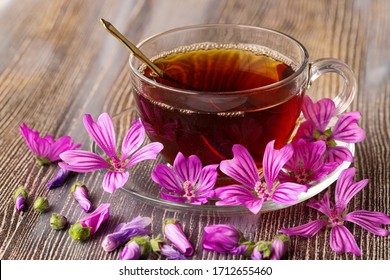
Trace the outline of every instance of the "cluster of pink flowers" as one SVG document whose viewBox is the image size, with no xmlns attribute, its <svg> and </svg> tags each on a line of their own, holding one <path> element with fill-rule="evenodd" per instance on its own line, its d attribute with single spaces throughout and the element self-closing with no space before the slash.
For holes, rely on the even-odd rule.
<svg viewBox="0 0 390 280">
<path fill-rule="evenodd" d="M 160 194 L 162 199 L 178 203 L 205 204 L 213 199 L 216 206 L 244 206 L 254 214 L 258 214 L 266 201 L 289 205 L 297 202 L 299 196 L 332 172 L 344 161 L 353 162 L 353 156 L 349 149 L 338 143 L 356 143 L 365 140 L 365 132 L 357 125 L 361 115 L 357 112 L 344 113 L 336 119 L 336 107 L 331 99 L 323 99 L 315 103 L 308 97 L 304 97 L 303 109 L 304 121 L 300 126 L 292 142 L 279 149 L 274 148 L 275 141 L 269 142 L 266 147 L 260 173 L 251 155 L 244 146 L 237 144 L 232 147 L 233 158 L 203 167 L 200 159 L 195 155 L 185 157 L 182 153 L 178 153 L 172 167 L 162 164 L 157 164 L 151 174 L 152 180 L 161 186 Z M 146 160 L 154 160 L 163 148 L 161 143 L 155 142 L 142 146 L 146 136 L 144 124 L 139 120 L 133 122 L 122 142 L 120 150 L 116 148 L 116 138 L 112 118 L 105 112 L 95 122 L 90 115 L 84 115 L 84 126 L 91 137 L 105 154 L 103 155 L 77 149 L 82 145 L 76 143 L 67 135 L 56 140 L 51 136 L 40 137 L 38 132 L 30 129 L 23 123 L 19 129 L 29 148 L 36 157 L 40 165 L 57 162 L 60 168 L 57 175 L 48 184 L 48 189 L 63 185 L 70 172 L 84 173 L 99 170 L 106 170 L 102 184 L 105 191 L 111 193 L 125 185 L 131 175 L 128 171 L 129 167 Z M 335 203 L 329 202 L 329 191 L 319 200 L 312 200 L 306 205 L 323 213 L 326 217 L 292 228 L 282 228 L 272 241 L 263 241 L 255 242 L 244 239 L 242 233 L 230 225 L 212 225 L 204 228 L 203 249 L 212 251 L 249 256 L 253 259 L 280 259 L 287 250 L 289 236 L 312 237 L 327 225 L 331 227 L 330 246 L 337 253 L 350 252 L 360 256 L 360 250 L 353 236 L 345 226 L 343 222 L 351 222 L 357 224 L 374 234 L 386 236 L 390 233 L 381 226 L 390 223 L 390 219 L 385 213 L 356 210 L 347 214 L 347 204 L 355 194 L 367 185 L 367 180 L 354 182 L 355 168 L 350 168 L 341 172 L 335 189 Z M 104 250 L 111 251 L 125 244 L 120 256 L 123 259 L 140 259 L 152 251 L 162 255 L 169 259 L 185 259 L 195 252 L 177 220 L 165 220 L 163 230 L 165 239 L 158 235 L 155 239 L 150 239 L 150 231 L 144 228 L 150 224 L 150 218 L 139 217 L 128 223 L 121 223 L 112 234 L 107 235 L 102 244 Z M 110 204 L 103 204 L 70 228 L 69 233 L 75 240 L 84 240 L 96 232 L 100 225 L 109 218 Z M 88 197 L 88 191 L 82 183 L 76 183 L 70 191 L 86 213 L 93 209 Z M 233 179 L 236 183 L 214 188 L 220 172 Z M 18 192 L 15 198 L 17 209 L 23 209 L 26 196 Z"/>
</svg>

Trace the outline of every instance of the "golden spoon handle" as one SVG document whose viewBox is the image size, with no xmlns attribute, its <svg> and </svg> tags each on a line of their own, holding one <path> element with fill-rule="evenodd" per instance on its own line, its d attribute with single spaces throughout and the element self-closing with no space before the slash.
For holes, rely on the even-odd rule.
<svg viewBox="0 0 390 280">
<path fill-rule="evenodd" d="M 152 71 L 160 77 L 164 77 L 164 72 L 151 61 L 133 44 L 125 37 L 109 22 L 101 18 L 100 20 L 106 29 L 115 37 L 120 41 L 138 58 L 151 68 Z"/>
</svg>

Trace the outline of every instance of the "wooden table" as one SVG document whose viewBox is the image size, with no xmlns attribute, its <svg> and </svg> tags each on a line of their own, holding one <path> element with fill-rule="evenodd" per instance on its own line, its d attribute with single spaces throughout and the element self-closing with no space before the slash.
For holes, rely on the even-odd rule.
<svg viewBox="0 0 390 280">
<path fill-rule="evenodd" d="M 230 223 L 241 229 L 246 237 L 253 240 L 270 239 L 282 227 L 290 227 L 318 218 L 318 214 L 303 203 L 283 210 L 255 216 L 221 217 L 169 211 L 146 204 L 119 190 L 110 196 L 101 189 L 102 175 L 98 173 L 78 175 L 70 179 L 64 187 L 48 191 L 46 184 L 56 173 L 56 166 L 38 167 L 19 132 L 19 126 L 23 121 L 33 129 L 56 136 L 71 135 L 88 150 L 90 141 L 82 123 L 82 115 L 89 113 L 96 117 L 104 111 L 114 115 L 134 105 L 129 78 L 128 51 L 106 32 L 98 20 L 102 17 L 110 21 L 132 41 L 137 42 L 155 33 L 179 26 L 203 23 L 233 23 L 267 27 L 289 34 L 306 45 L 312 60 L 322 57 L 334 57 L 344 61 L 352 67 L 358 79 L 359 91 L 350 109 L 360 111 L 362 115 L 361 126 L 367 131 L 367 140 L 356 145 L 355 165 L 358 179 L 369 178 L 370 184 L 351 201 L 350 209 L 363 209 L 390 214 L 390 38 L 390 1 L 331 1 L 293 0 L 277 1 L 163 0 L 113 0 L 103 1 L 81 0 L 26 0 L 24 1 L 0 1 L 0 183 L 0 259 L 118 259 L 120 250 L 110 253 L 101 250 L 101 241 L 119 222 L 126 222 L 139 215 L 152 217 L 152 232 L 160 233 L 163 219 L 173 217 L 180 220 L 196 250 L 193 259 L 237 259 L 241 257 L 202 251 L 201 242 L 204 225 Z M 362 257 L 356 257 L 351 254 L 336 255 L 329 247 L 329 231 L 323 231 L 311 239 L 293 237 L 286 258 L 291 259 L 390 259 L 390 238 L 375 236 L 350 223 L 348 226 L 362 249 Z M 66 231 L 56 232 L 49 227 L 50 212 L 62 213 L 73 223 L 85 215 L 72 197 L 68 195 L 70 185 L 77 180 L 85 182 L 90 188 L 92 202 L 96 205 L 105 202 L 111 203 L 111 218 L 88 242 L 74 242 Z M 28 210 L 21 214 L 15 210 L 12 193 L 19 184 L 25 186 L 30 194 Z M 324 96 L 335 89 L 335 77 L 319 79 L 311 91 Z M 32 209 L 33 199 L 39 196 L 47 197 L 52 207 L 49 213 L 41 215 Z"/>
</svg>

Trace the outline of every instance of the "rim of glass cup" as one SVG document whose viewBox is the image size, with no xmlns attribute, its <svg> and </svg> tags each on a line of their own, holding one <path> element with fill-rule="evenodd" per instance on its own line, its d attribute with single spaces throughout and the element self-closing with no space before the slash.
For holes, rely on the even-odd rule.
<svg viewBox="0 0 390 280">
<path fill-rule="evenodd" d="M 260 91 L 274 89 L 287 84 L 299 76 L 300 76 L 309 63 L 309 54 L 305 47 L 296 39 L 282 32 L 271 29 L 247 25 L 231 24 L 199 24 L 195 25 L 189 25 L 180 27 L 157 33 L 143 40 L 137 44 L 137 48 L 140 48 L 144 45 L 162 36 L 180 31 L 207 28 L 215 28 L 226 27 L 251 29 L 264 31 L 276 34 L 294 42 L 298 46 L 304 57 L 303 61 L 293 74 L 277 82 L 268 85 L 250 89 L 233 91 L 218 92 L 218 96 L 229 95 L 237 95 L 254 94 Z M 138 69 L 132 62 L 138 60 L 133 54 L 130 54 L 129 61 L 131 71 L 140 79 L 147 83 L 160 88 L 178 93 L 195 95 L 202 94 L 203 96 L 206 94 L 213 94 L 216 92 L 208 91 L 186 90 L 164 85 L 146 77 Z"/>
</svg>

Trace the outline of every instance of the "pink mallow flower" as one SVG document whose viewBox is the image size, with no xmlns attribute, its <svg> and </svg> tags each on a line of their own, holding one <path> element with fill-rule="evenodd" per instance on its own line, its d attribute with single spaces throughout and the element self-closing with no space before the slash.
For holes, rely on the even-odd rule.
<svg viewBox="0 0 390 280">
<path fill-rule="evenodd" d="M 320 229 L 326 226 L 331 227 L 330 238 L 330 247 L 337 253 L 341 253 L 350 252 L 360 257 L 361 252 L 351 232 L 344 226 L 344 222 L 352 222 L 362 227 L 372 233 L 381 236 L 387 236 L 390 232 L 380 226 L 390 224 L 390 217 L 383 213 L 379 212 L 372 212 L 364 210 L 358 210 L 348 213 L 345 208 L 352 197 L 367 185 L 368 181 L 367 178 L 358 182 L 354 182 L 355 168 L 350 168 L 342 171 L 336 184 L 335 195 L 335 203 L 329 202 L 329 194 L 328 190 L 320 201 L 312 200 L 307 203 L 308 206 L 321 212 L 324 216 L 317 220 L 312 221 L 306 224 L 291 228 L 284 228 L 279 231 L 292 237 L 296 235 L 309 238 L 318 233 Z"/>
<path fill-rule="evenodd" d="M 148 236 L 136 236 L 130 240 L 124 247 L 120 254 L 120 260 L 136 260 L 147 257 L 151 250 L 150 243 L 150 237 Z"/>
<path fill-rule="evenodd" d="M 215 194 L 213 189 L 218 176 L 217 169 L 218 165 L 216 164 L 206 166 L 202 169 L 202 164 L 199 158 L 195 155 L 185 158 L 182 153 L 179 152 L 176 157 L 173 166 L 173 170 L 165 164 L 157 164 L 151 175 L 153 180 L 157 183 L 162 186 L 163 190 L 160 191 L 160 194 L 163 199 L 176 202 L 194 204 L 203 204 L 208 202 L 208 198 L 212 198 Z"/>
<path fill-rule="evenodd" d="M 324 98 L 315 103 L 310 98 L 305 95 L 304 99 L 302 111 L 306 121 L 301 124 L 293 141 L 300 139 L 310 142 L 321 140 L 325 142 L 327 146 L 325 157 L 325 162 L 336 162 L 340 164 L 345 161 L 353 162 L 353 157 L 348 148 L 336 144 L 336 141 L 340 141 L 346 143 L 355 143 L 363 141 L 365 138 L 365 131 L 358 126 L 358 122 L 362 115 L 358 112 L 352 112 L 341 114 L 333 127 L 329 127 L 331 119 L 335 117 L 336 111 L 335 103 L 330 99 Z"/>
<path fill-rule="evenodd" d="M 233 226 L 228 224 L 220 224 L 216 225 L 210 225 L 205 227 L 204 232 L 202 244 L 203 249 L 210 251 L 215 251 L 219 253 L 225 253 L 236 254 L 237 251 L 241 251 L 239 249 L 242 243 L 246 242 L 241 231 L 240 231 Z"/>
<path fill-rule="evenodd" d="M 326 150 L 326 143 L 322 141 L 307 142 L 301 139 L 299 141 L 293 144 L 294 153 L 290 160 L 284 165 L 278 176 L 278 180 L 281 182 L 292 182 L 305 185 L 309 187 L 314 183 L 319 181 L 335 169 L 339 164 L 335 162 L 324 162 L 323 158 Z"/>
<path fill-rule="evenodd" d="M 261 241 L 256 244 L 251 255 L 251 259 L 254 260 L 262 260 L 266 259 L 273 260 L 280 260 L 286 252 L 288 248 L 289 239 L 287 235 L 279 234 L 275 236 L 273 240 L 269 242 L 267 241 Z"/>
<path fill-rule="evenodd" d="M 63 136 L 56 140 L 51 135 L 47 135 L 43 138 L 39 136 L 39 132 L 31 129 L 24 123 L 20 127 L 20 133 L 24 138 L 27 145 L 30 150 L 36 157 L 37 162 L 40 166 L 44 165 L 48 165 L 52 163 L 60 160 L 60 154 L 66 151 L 70 150 L 74 150 L 81 146 L 81 144 L 75 144 L 70 136 Z"/>
<path fill-rule="evenodd" d="M 83 218 L 78 222 L 71 226 L 69 230 L 69 234 L 73 239 L 82 241 L 85 240 L 92 235 L 98 230 L 102 223 L 108 220 L 110 216 L 110 204 L 101 204 L 97 209 L 87 216 Z"/>
<path fill-rule="evenodd" d="M 86 129 L 92 138 L 103 151 L 106 157 L 87 151 L 68 151 L 61 154 L 60 157 L 64 162 L 59 163 L 60 167 L 72 171 L 81 173 L 86 172 L 90 172 L 102 169 L 108 169 L 103 180 L 103 189 L 111 194 L 117 189 L 123 187 L 129 177 L 128 168 L 142 161 L 152 159 L 156 159 L 157 154 L 163 149 L 163 145 L 157 141 L 140 148 L 145 138 L 145 131 L 141 121 L 133 121 L 131 128 L 128 131 L 122 143 L 121 151 L 117 152 L 115 133 L 111 117 L 106 113 L 101 114 L 95 123 L 90 114 L 84 115 L 84 124 Z"/>
<path fill-rule="evenodd" d="M 242 205 L 248 208 L 252 213 L 257 214 L 265 201 L 270 200 L 280 204 L 290 204 L 296 202 L 299 194 L 307 191 L 307 186 L 300 184 L 290 182 L 286 182 L 279 184 L 275 183 L 277 176 L 282 168 L 293 155 L 293 149 L 290 143 L 279 150 L 274 149 L 274 141 L 267 143 L 263 159 L 263 171 L 264 181 L 260 176 L 256 164 L 252 157 L 244 146 L 238 144 L 234 145 L 232 149 L 234 157 L 230 160 L 225 160 L 221 162 L 220 167 L 221 171 L 241 184 L 236 184 L 220 187 L 215 190 L 216 196 L 221 199 L 215 205 Z"/>
</svg>

